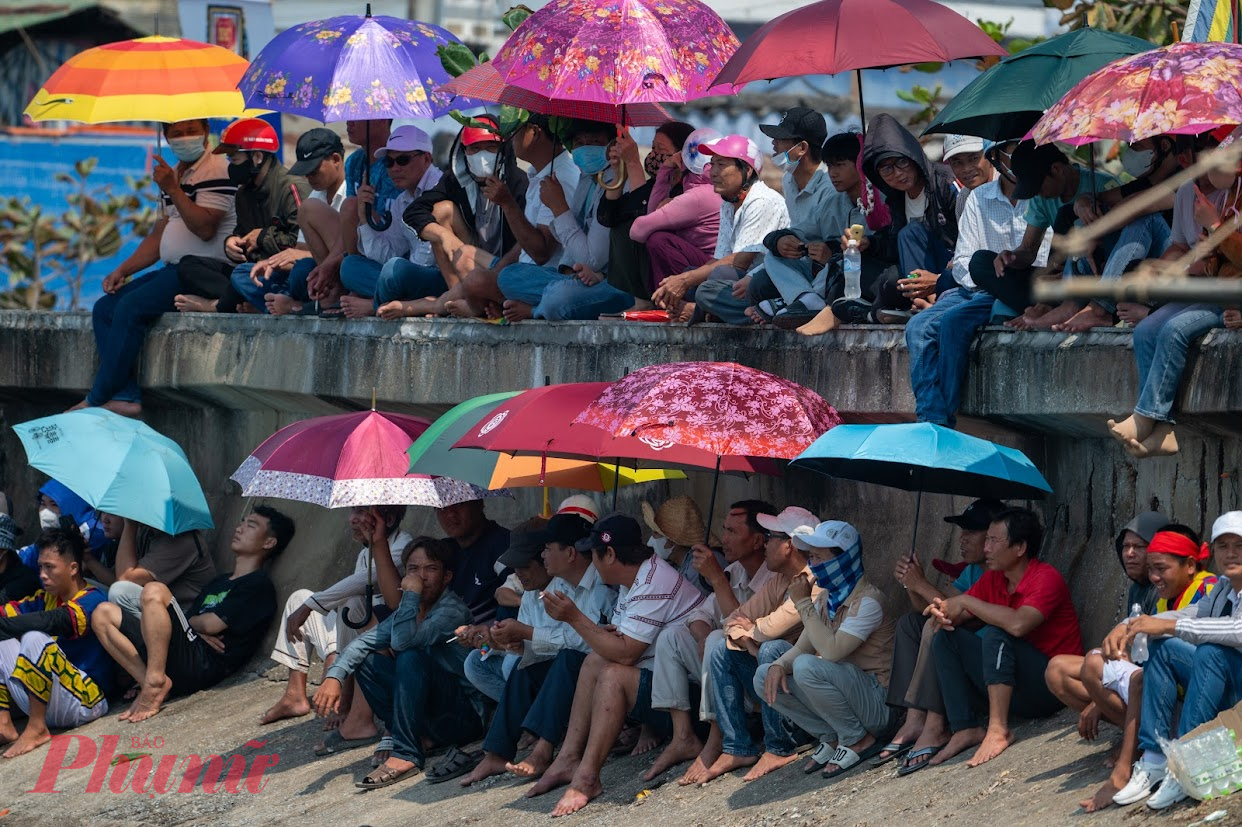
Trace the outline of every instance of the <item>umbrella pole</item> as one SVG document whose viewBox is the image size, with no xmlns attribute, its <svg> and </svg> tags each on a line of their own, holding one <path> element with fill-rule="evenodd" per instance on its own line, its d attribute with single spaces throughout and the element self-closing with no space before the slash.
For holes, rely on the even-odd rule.
<svg viewBox="0 0 1242 827">
<path fill-rule="evenodd" d="M 718 484 L 722 457 L 718 455 L 714 473 L 712 489 L 707 516 L 705 528 L 704 545 L 709 543 L 711 531 L 710 527 L 714 517 L 714 507 L 717 495 Z"/>
<path fill-rule="evenodd" d="M 917 491 L 916 503 L 910 555 L 911 562 L 917 562 L 917 554 L 916 550 L 917 544 L 917 537 L 921 504 L 922 491 Z"/>
<path fill-rule="evenodd" d="M 861 73 L 861 69 L 856 70 L 860 116 L 862 129 L 862 133 L 865 137 L 867 123 L 865 113 L 865 106 L 863 92 L 863 78 Z"/>
<path fill-rule="evenodd" d="M 617 511 L 619 488 L 619 457 L 617 457 L 614 466 L 614 478 L 613 495 L 612 510 Z"/>
</svg>

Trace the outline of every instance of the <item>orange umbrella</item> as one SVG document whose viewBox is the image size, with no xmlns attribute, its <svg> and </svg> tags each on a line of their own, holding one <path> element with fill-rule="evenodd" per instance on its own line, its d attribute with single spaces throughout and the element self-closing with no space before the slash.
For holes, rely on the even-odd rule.
<svg viewBox="0 0 1242 827">
<path fill-rule="evenodd" d="M 168 123 L 199 118 L 242 116 L 247 108 L 236 86 L 249 65 L 247 60 L 224 48 L 194 41 L 158 35 L 97 46 L 73 56 L 48 79 L 24 112 L 35 121 L 62 120 L 89 123 L 129 121 L 155 121 Z"/>
</svg>

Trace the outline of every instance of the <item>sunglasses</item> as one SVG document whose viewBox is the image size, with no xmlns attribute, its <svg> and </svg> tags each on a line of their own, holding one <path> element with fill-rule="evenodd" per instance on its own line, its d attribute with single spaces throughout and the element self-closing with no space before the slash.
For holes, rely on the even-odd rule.
<svg viewBox="0 0 1242 827">
<path fill-rule="evenodd" d="M 897 170 L 909 170 L 914 164 L 913 160 L 904 156 L 895 159 L 889 160 L 877 165 L 877 170 L 881 175 L 890 174 Z"/>
<path fill-rule="evenodd" d="M 417 157 L 426 154 L 422 152 L 415 152 L 415 153 L 399 155 L 386 155 L 382 160 L 384 166 L 388 169 L 398 166 L 403 167 L 407 165 Z"/>
<path fill-rule="evenodd" d="M 790 535 L 785 533 L 773 531 L 766 531 L 764 534 L 765 542 L 768 540 L 776 539 L 784 541 L 790 539 Z"/>
</svg>

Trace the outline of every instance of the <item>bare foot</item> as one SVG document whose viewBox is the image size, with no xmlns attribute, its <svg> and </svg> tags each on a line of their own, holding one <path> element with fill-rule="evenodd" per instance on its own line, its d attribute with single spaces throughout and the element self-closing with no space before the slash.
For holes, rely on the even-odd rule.
<svg viewBox="0 0 1242 827">
<path fill-rule="evenodd" d="M 178 312 L 196 312 L 209 313 L 216 312 L 217 308 L 217 300 L 210 299 L 190 294 L 179 294 L 174 297 L 174 305 Z"/>
<path fill-rule="evenodd" d="M 553 818 L 573 814 L 584 808 L 590 801 L 602 794 L 603 789 L 596 775 L 589 779 L 575 778 L 573 784 L 563 795 L 551 814 Z"/>
<path fill-rule="evenodd" d="M 751 755 L 747 756 L 737 756 L 726 753 L 722 753 L 708 769 L 702 783 L 710 781 L 720 776 L 738 769 L 751 767 L 759 761 L 758 756 Z"/>
<path fill-rule="evenodd" d="M 660 754 L 653 765 L 643 776 L 643 781 L 651 781 L 672 767 L 683 762 L 696 758 L 703 751 L 703 744 L 697 737 L 691 734 L 689 739 L 678 738 L 671 741 Z"/>
<path fill-rule="evenodd" d="M 18 739 L 19 735 L 15 727 L 6 714 L 6 722 L 0 726 L 0 745 L 8 744 Z"/>
<path fill-rule="evenodd" d="M 131 401 L 117 400 L 114 399 L 104 403 L 101 407 L 114 413 L 131 418 L 137 418 L 141 416 L 142 412 L 142 407 L 140 403 Z"/>
<path fill-rule="evenodd" d="M 533 318 L 533 310 L 532 306 L 524 302 L 513 300 L 506 300 L 503 305 L 502 315 L 508 322 L 513 323 Z"/>
<path fill-rule="evenodd" d="M 528 750 L 534 746 L 537 740 L 536 736 L 528 732 L 523 732 L 517 744 L 517 750 L 520 752 Z"/>
<path fill-rule="evenodd" d="M 684 786 L 702 783 L 707 780 L 707 774 L 710 768 L 722 754 L 722 747 L 717 728 L 713 725 L 711 734 L 703 750 L 693 762 L 687 771 L 678 782 L 679 785 Z"/>
<path fill-rule="evenodd" d="M 1179 445 L 1171 423 L 1159 422 L 1149 436 L 1137 445 L 1140 450 L 1131 452 L 1138 458 L 1169 456 L 1179 453 Z M 1137 444 L 1132 440 L 1127 442 L 1128 448 Z"/>
<path fill-rule="evenodd" d="M 47 743 L 51 740 L 50 731 L 44 726 L 36 727 L 28 723 L 26 729 L 3 754 L 4 759 L 11 759 L 28 753 Z"/>
<path fill-rule="evenodd" d="M 1066 302 L 1031 321 L 1028 329 L 1050 329 L 1059 324 L 1067 322 L 1078 313 L 1080 308 L 1076 303 Z"/>
<path fill-rule="evenodd" d="M 1072 316 L 1066 321 L 1052 325 L 1052 329 L 1057 332 L 1072 333 L 1084 332 L 1093 328 L 1113 327 L 1114 319 L 1112 315 L 1098 306 L 1092 303 Z"/>
<path fill-rule="evenodd" d="M 1111 436 L 1123 444 L 1130 441 L 1140 443 L 1151 435 L 1155 424 L 1153 420 L 1138 414 L 1134 414 L 1119 423 L 1109 419 L 1107 423 Z"/>
<path fill-rule="evenodd" d="M 508 765 L 504 758 L 494 753 L 488 752 L 474 770 L 459 781 L 461 787 L 467 787 L 493 776 L 505 773 Z"/>
<path fill-rule="evenodd" d="M 322 731 L 329 732 L 338 729 L 344 719 L 343 714 L 335 714 L 324 718 L 322 726 Z"/>
<path fill-rule="evenodd" d="M 657 748 L 662 742 L 662 738 L 646 725 L 644 724 L 640 729 L 639 737 L 634 747 L 628 755 L 635 756 L 645 754 Z"/>
<path fill-rule="evenodd" d="M 292 696 L 286 694 L 279 699 L 276 704 L 264 713 L 260 719 L 260 724 L 265 725 L 286 719 L 301 717 L 311 712 L 311 705 L 304 694 L 300 697 Z"/>
<path fill-rule="evenodd" d="M 294 300 L 291 296 L 275 293 L 268 293 L 264 295 L 266 309 L 269 314 L 277 316 L 288 315 L 299 313 L 303 310 L 303 304 Z"/>
<path fill-rule="evenodd" d="M 761 325 L 767 323 L 767 319 L 760 313 L 757 306 L 750 306 L 744 309 L 743 313 L 752 323 Z"/>
<path fill-rule="evenodd" d="M 941 751 L 928 761 L 929 767 L 942 764 L 968 749 L 980 744 L 983 740 L 985 733 L 982 727 L 973 727 L 953 733 L 949 740 Z"/>
<path fill-rule="evenodd" d="M 1090 813 L 1105 809 L 1113 804 L 1113 796 L 1121 789 L 1110 777 L 1095 793 L 1092 797 L 1079 802 L 1079 806 L 1086 812 Z"/>
<path fill-rule="evenodd" d="M 433 317 L 438 315 L 437 297 L 429 296 L 422 299 L 402 301 L 391 301 L 380 306 L 376 312 L 377 317 L 387 320 L 414 317 Z"/>
<path fill-rule="evenodd" d="M 1125 302 L 1117 303 L 1117 315 L 1120 320 L 1128 325 L 1132 326 L 1136 325 L 1150 314 L 1152 308 L 1147 305 Z"/>
<path fill-rule="evenodd" d="M 563 750 L 525 795 L 529 798 L 533 798 L 570 783 L 574 778 L 581 756 L 567 755 Z"/>
<path fill-rule="evenodd" d="M 997 757 L 1013 743 L 1014 739 L 1010 730 L 995 730 L 989 727 L 978 749 L 966 765 L 972 768 L 979 766 Z"/>
<path fill-rule="evenodd" d="M 446 313 L 451 316 L 457 318 L 478 318 L 482 316 L 482 312 L 473 304 L 468 299 L 456 299 L 445 302 L 444 308 Z"/>
<path fill-rule="evenodd" d="M 683 302 L 678 311 L 669 313 L 670 321 L 684 322 L 687 323 L 691 321 L 694 315 L 696 308 L 696 304 L 689 302 Z"/>
<path fill-rule="evenodd" d="M 520 762 L 506 764 L 506 769 L 515 775 L 526 778 L 535 778 L 541 776 L 549 767 L 552 761 L 553 746 L 549 741 L 539 740 L 529 755 Z"/>
<path fill-rule="evenodd" d="M 826 307 L 808 322 L 796 329 L 798 333 L 805 336 L 812 336 L 824 334 L 836 328 L 840 323 L 830 307 Z"/>
<path fill-rule="evenodd" d="M 375 315 L 374 299 L 370 298 L 366 298 L 349 295 L 341 296 L 340 302 L 344 316 L 348 319 L 355 319 L 371 317 Z"/>
<path fill-rule="evenodd" d="M 134 703 L 128 711 L 128 722 L 133 723 L 138 723 L 154 716 L 160 712 L 163 702 L 167 699 L 172 687 L 172 680 L 165 676 L 161 679 L 149 679 L 144 682 L 141 690 Z"/>
<path fill-rule="evenodd" d="M 764 752 L 750 770 L 743 778 L 743 782 L 750 782 L 781 768 L 797 760 L 797 754 L 786 756 L 777 756 Z"/>
<path fill-rule="evenodd" d="M 1041 317 L 1052 310 L 1051 306 L 1044 304 L 1036 304 L 1026 309 L 1026 311 L 1017 317 L 1005 322 L 1005 326 L 1015 329 L 1027 330 L 1028 329 L 1033 329 L 1032 325 Z"/>
</svg>

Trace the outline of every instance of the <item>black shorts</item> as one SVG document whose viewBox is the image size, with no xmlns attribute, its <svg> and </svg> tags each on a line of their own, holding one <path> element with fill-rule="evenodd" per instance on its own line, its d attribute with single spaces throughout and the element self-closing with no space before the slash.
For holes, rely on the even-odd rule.
<svg viewBox="0 0 1242 827">
<path fill-rule="evenodd" d="M 190 628 L 176 602 L 168 604 L 167 610 L 171 624 L 171 631 L 165 673 L 172 682 L 172 697 L 187 695 L 213 686 L 226 676 L 227 672 L 214 656 L 214 651 Z M 120 632 L 135 646 L 140 658 L 146 663 L 148 654 L 139 617 L 123 611 Z"/>
</svg>

